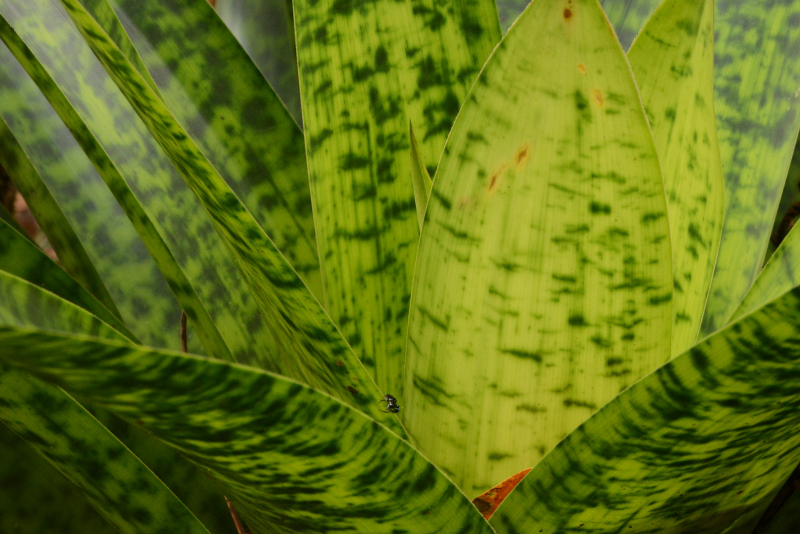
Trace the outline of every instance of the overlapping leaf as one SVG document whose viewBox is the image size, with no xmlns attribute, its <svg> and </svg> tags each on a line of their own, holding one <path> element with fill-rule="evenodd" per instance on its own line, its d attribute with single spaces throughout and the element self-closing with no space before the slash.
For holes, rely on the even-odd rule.
<svg viewBox="0 0 800 534">
<path fill-rule="evenodd" d="M 658 157 L 627 61 L 595 0 L 536 0 L 516 23 L 489 59 L 458 117 L 436 175 L 422 233 L 411 310 L 407 355 L 404 422 L 423 452 L 444 469 L 468 493 L 480 493 L 506 477 L 532 465 L 580 423 L 627 386 L 669 359 L 672 283 L 666 204 Z"/>
<path fill-rule="evenodd" d="M 311 385 L 377 418 L 382 415 L 376 400 L 382 396 L 365 370 L 313 296 L 267 236 L 190 138 L 94 20 L 77 1 L 64 0 L 65 6 L 86 40 L 131 104 L 209 214 L 215 228 L 231 253 L 253 300 L 258 305 L 279 349 L 277 353 L 269 354 L 272 364 L 286 374 Z M 386 424 L 402 434 L 402 428 L 393 417 Z"/>
<path fill-rule="evenodd" d="M 433 169 L 440 156 L 446 136 L 470 86 L 500 36 L 494 0 L 397 2 L 390 0 L 362 2 L 350 0 L 298 0 L 294 2 L 300 84 L 310 179 L 321 265 L 329 313 L 382 388 L 401 396 L 404 347 L 410 291 L 419 232 L 409 163 L 408 122 L 413 122 L 424 161 Z"/>
<path fill-rule="evenodd" d="M 316 296 L 323 299 L 302 133 L 270 86 L 205 0 L 136 1 L 129 0 L 81 0 L 124 53 L 125 36 L 113 33 L 115 17 L 105 24 L 101 18 L 113 6 L 150 71 L 157 73 L 157 82 L 166 105 L 252 214 Z M 148 71 L 136 68 L 146 81 Z"/>
<path fill-rule="evenodd" d="M 529 473 L 491 519 L 499 532 L 625 532 L 673 532 L 716 533 L 757 521 L 768 502 L 800 460 L 800 435 L 796 432 L 800 419 L 800 392 L 796 386 L 800 373 L 800 332 L 795 326 L 800 307 L 800 289 L 796 289 L 763 308 L 722 330 L 623 392 L 566 439 Z"/>
<path fill-rule="evenodd" d="M 222 362 L 78 336 L 61 336 L 0 326 L 0 359 L 62 386 L 142 426 L 196 462 L 226 488 L 226 492 L 254 532 L 324 532 L 346 530 L 375 533 L 404 531 L 415 532 L 492 532 L 480 514 L 456 487 L 420 454 L 386 427 L 332 398 L 275 375 Z M 388 491 L 375 491 L 376 483 L 392 489 Z"/>
<path fill-rule="evenodd" d="M 270 83 L 298 124 L 302 124 L 299 88 L 298 83 L 292 2 L 285 0 L 217 0 L 215 4 L 216 11 Z"/>
<path fill-rule="evenodd" d="M 628 56 L 651 126 L 663 173 L 668 208 L 674 287 L 671 355 L 677 356 L 695 344 L 700 327 L 718 251 L 723 218 L 724 187 L 718 148 L 713 102 L 714 34 L 713 0 L 666 0 L 647 23 L 629 51 Z"/>
<path fill-rule="evenodd" d="M 720 0 L 717 9 L 717 34 L 715 49 L 715 107 L 726 192 L 725 219 L 719 255 L 701 333 L 707 334 L 725 326 L 760 271 L 800 126 L 800 49 L 800 0 L 767 4 Z"/>
</svg>

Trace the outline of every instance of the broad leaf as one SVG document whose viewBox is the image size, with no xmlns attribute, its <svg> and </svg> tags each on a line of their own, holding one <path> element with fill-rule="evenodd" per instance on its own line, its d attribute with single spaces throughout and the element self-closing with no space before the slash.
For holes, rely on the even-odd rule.
<svg viewBox="0 0 800 534">
<path fill-rule="evenodd" d="M 397 2 L 393 0 L 363 2 L 352 0 L 296 0 L 294 4 L 300 81 L 309 172 L 320 257 L 329 313 L 382 389 L 401 395 L 408 307 L 419 230 L 412 187 L 408 137 L 409 120 L 413 123 L 424 161 L 434 169 L 454 119 L 475 76 L 501 35 L 493 0 Z"/>
<path fill-rule="evenodd" d="M 514 25 L 488 61 L 458 117 L 437 172 L 422 232 L 410 317 L 403 419 L 421 450 L 448 473 L 469 494 L 477 494 L 538 461 L 564 437 L 619 392 L 669 359 L 672 312 L 672 279 L 666 204 L 657 154 L 630 68 L 595 0 L 536 0 Z"/>
<path fill-rule="evenodd" d="M 674 287 L 671 355 L 676 356 L 696 344 L 718 251 L 723 218 L 724 187 L 718 148 L 713 102 L 714 34 L 714 13 L 713 0 L 666 0 L 649 21 L 635 41 L 628 54 L 653 133 L 663 173 L 667 202 L 671 244 Z"/>
<path fill-rule="evenodd" d="M 367 372 L 319 304 L 272 242 L 164 105 L 149 88 L 119 50 L 77 0 L 62 0 L 65 6 L 86 40 L 188 185 L 207 211 L 219 235 L 224 241 L 246 285 L 237 279 L 240 285 L 252 291 L 251 297 L 261 310 L 279 350 L 259 355 L 285 374 L 319 389 L 377 418 L 381 418 L 381 411 L 376 401 L 382 396 Z M 386 423 L 400 433 L 404 432 L 396 419 L 392 418 Z"/>
<path fill-rule="evenodd" d="M 298 124 L 302 124 L 299 88 L 298 83 L 292 2 L 288 0 L 217 0 L 215 7 L 216 11 L 270 83 Z"/>
<path fill-rule="evenodd" d="M 800 459 L 800 393 L 796 385 L 800 375 L 800 332 L 795 323 L 800 310 L 800 289 L 795 289 L 780 299 L 720 331 L 623 392 L 566 439 L 529 473 L 500 507 L 491 520 L 500 532 L 623 532 L 628 531 L 713 533 L 722 532 L 733 523 L 748 523 L 757 518 Z"/>
<path fill-rule="evenodd" d="M 97 15 L 106 13 L 109 2 L 117 12 L 150 71 L 157 73 L 156 80 L 165 103 L 259 223 L 319 300 L 323 299 L 302 133 L 270 86 L 205 0 L 80 0 L 124 53 L 126 40 L 111 33 L 114 25 L 103 23 Z M 136 68 L 145 80 L 147 72 Z"/>
<path fill-rule="evenodd" d="M 181 451 L 225 487 L 225 491 L 254 532 L 322 532 L 342 530 L 376 533 L 398 532 L 487 533 L 492 530 L 467 498 L 439 471 L 405 441 L 380 424 L 335 399 L 273 374 L 228 363 L 79 336 L 61 336 L 16 328 L 0 327 L 0 360 L 20 366 L 138 424 Z M 384 413 L 384 422 L 393 417 Z"/>
</svg>

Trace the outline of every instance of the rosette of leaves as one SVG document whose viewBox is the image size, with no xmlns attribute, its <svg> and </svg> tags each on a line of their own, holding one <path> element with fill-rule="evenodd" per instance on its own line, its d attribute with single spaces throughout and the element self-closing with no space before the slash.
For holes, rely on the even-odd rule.
<svg viewBox="0 0 800 534">
<path fill-rule="evenodd" d="M 27 201 L 59 259 L 55 264 L 6 219 L 0 222 L 0 417 L 5 427 L 2 480 L 27 480 L 21 491 L 4 490 L 2 530 L 85 530 L 103 519 L 122 532 L 441 532 L 750 532 L 800 458 L 798 419 L 800 360 L 798 235 L 792 230 L 763 267 L 800 124 L 800 0 L 765 5 L 727 0 L 606 1 L 534 0 L 503 35 L 493 1 L 299 0 L 274 6 L 285 24 L 259 40 L 236 14 L 248 13 L 248 1 L 221 11 L 258 63 L 254 63 L 212 7 L 202 0 L 0 0 L 0 163 Z M 515 488 L 490 517 L 479 495 L 517 473 Z M 182 312 L 188 319 L 187 351 L 179 351 Z M 248 526 L 233 526 L 223 494 Z M 387 394 L 397 398 L 398 414 L 380 402 Z"/>
</svg>

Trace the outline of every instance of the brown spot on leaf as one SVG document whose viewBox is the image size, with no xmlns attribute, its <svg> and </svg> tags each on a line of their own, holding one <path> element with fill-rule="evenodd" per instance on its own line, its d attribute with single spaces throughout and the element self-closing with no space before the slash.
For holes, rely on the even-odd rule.
<svg viewBox="0 0 800 534">
<path fill-rule="evenodd" d="M 563 12 L 563 15 L 564 19 L 570 19 L 572 15 L 572 13 L 571 9 L 567 8 L 565 8 Z"/>
<path fill-rule="evenodd" d="M 509 167 L 508 163 L 504 163 L 492 172 L 489 179 L 488 188 L 488 194 L 492 195 L 498 188 L 502 178 L 508 169 Z"/>
<path fill-rule="evenodd" d="M 520 472 L 515 474 L 472 500 L 473 505 L 480 511 L 484 518 L 488 520 L 506 497 L 527 474 L 532 468 L 527 468 Z"/>
<path fill-rule="evenodd" d="M 526 142 L 518 151 L 516 157 L 516 169 L 521 170 L 526 164 L 528 160 L 530 149 L 529 143 Z"/>
<path fill-rule="evenodd" d="M 338 360 L 336 362 L 337 367 L 338 366 L 343 367 L 344 365 L 344 363 L 342 361 Z"/>
<path fill-rule="evenodd" d="M 595 89 L 592 94 L 594 102 L 600 107 L 604 106 L 604 97 L 602 93 L 599 89 Z"/>
<path fill-rule="evenodd" d="M 347 386 L 347 390 L 352 394 L 354 395 L 358 395 L 359 392 L 358 391 L 355 387 L 351 386 Z"/>
<path fill-rule="evenodd" d="M 580 63 L 577 66 L 577 68 L 581 74 L 586 75 L 587 71 L 587 70 L 584 64 Z"/>
</svg>

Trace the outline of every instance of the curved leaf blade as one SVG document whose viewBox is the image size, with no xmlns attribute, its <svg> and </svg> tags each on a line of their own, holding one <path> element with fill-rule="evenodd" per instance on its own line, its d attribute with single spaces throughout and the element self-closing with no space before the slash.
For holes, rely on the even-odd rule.
<svg viewBox="0 0 800 534">
<path fill-rule="evenodd" d="M 350 530 L 380 534 L 399 530 L 450 533 L 465 532 L 488 533 L 493 531 L 469 501 L 448 479 L 406 442 L 380 424 L 335 399 L 273 374 L 218 361 L 78 336 L 61 336 L 17 328 L 0 327 L 0 359 L 81 395 L 131 421 L 135 421 L 197 463 L 226 488 L 226 492 L 254 532 L 326 532 L 332 530 Z M 388 480 L 403 494 L 385 491 Z M 126 390 L 111 386 L 124 381 Z"/>
<path fill-rule="evenodd" d="M 671 354 L 676 356 L 696 344 L 719 247 L 723 219 L 724 189 L 713 105 L 714 31 L 714 0 L 667 0 L 657 10 L 634 42 L 628 55 L 652 130 L 662 169 L 666 191 L 671 244 L 674 288 Z"/>
<path fill-rule="evenodd" d="M 475 76 L 501 35 L 493 0 L 397 2 L 390 0 L 364 2 L 349 0 L 295 0 L 294 7 L 297 32 L 298 61 L 310 182 L 327 306 L 330 315 L 382 389 L 402 397 L 404 343 L 408 317 L 408 305 L 419 233 L 408 153 L 408 122 L 413 122 L 424 161 L 432 165 L 438 161 L 447 134 Z"/>
<path fill-rule="evenodd" d="M 377 401 L 382 395 L 365 369 L 314 297 L 272 242 L 164 105 L 149 88 L 104 32 L 77 0 L 62 0 L 65 6 L 86 40 L 195 195 L 202 203 L 220 236 L 224 241 L 272 333 L 279 350 L 267 355 L 283 373 L 319 389 L 377 419 L 383 417 Z M 393 417 L 386 424 L 402 434 L 402 427 Z"/>
<path fill-rule="evenodd" d="M 800 394 L 795 384 L 800 375 L 800 333 L 795 319 L 800 311 L 800 290 L 796 289 L 776 301 L 720 331 L 623 392 L 569 436 L 529 473 L 491 519 L 500 531 L 584 532 L 588 530 L 603 532 L 632 531 L 721 532 L 742 516 L 757 517 L 800 460 L 800 435 L 796 434 L 800 418 Z"/>
<path fill-rule="evenodd" d="M 404 423 L 420 448 L 469 493 L 480 493 L 501 480 L 532 465 L 591 414 L 640 377 L 668 361 L 672 316 L 672 279 L 666 204 L 657 154 L 630 68 L 595 0 L 536 0 L 515 24 L 487 62 L 456 121 L 437 172 L 423 228 L 412 300 L 406 364 Z M 518 427 L 532 430 L 520 437 Z"/>
<path fill-rule="evenodd" d="M 760 271 L 800 127 L 800 52 L 800 27 L 795 23 L 800 15 L 800 0 L 763 5 L 729 0 L 720 2 L 717 11 L 717 38 L 715 58 L 715 106 L 726 191 L 725 219 L 719 253 L 701 333 L 707 335 L 726 325 Z M 760 39 L 752 40 L 751 35 L 758 35 Z"/>
</svg>

